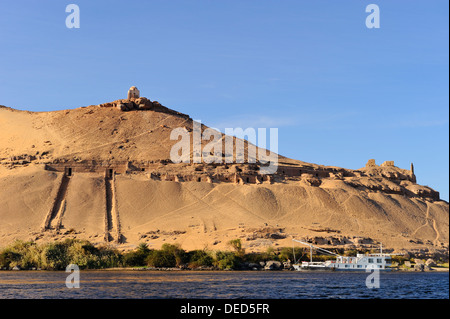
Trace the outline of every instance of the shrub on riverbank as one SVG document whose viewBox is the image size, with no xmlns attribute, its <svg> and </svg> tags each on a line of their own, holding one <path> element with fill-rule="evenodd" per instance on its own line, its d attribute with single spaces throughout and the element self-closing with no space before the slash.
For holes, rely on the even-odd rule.
<svg viewBox="0 0 450 319">
<path fill-rule="evenodd" d="M 208 251 L 204 250 L 195 250 L 188 253 L 188 258 L 189 260 L 188 267 L 193 269 L 198 268 L 209 268 L 213 266 L 214 260 L 210 253 Z"/>
<path fill-rule="evenodd" d="M 146 266 L 146 260 L 151 252 L 151 250 L 149 249 L 147 244 L 143 243 L 141 243 L 136 250 L 130 251 L 124 254 L 123 259 L 123 261 L 124 265 L 132 267 Z"/>
<path fill-rule="evenodd" d="M 241 260 L 235 253 L 231 252 L 218 251 L 214 253 L 214 260 L 213 265 L 217 268 L 221 270 L 228 270 L 237 269 L 239 266 Z"/>
<path fill-rule="evenodd" d="M 163 244 L 160 250 L 154 250 L 150 251 L 148 256 L 146 259 L 146 264 L 151 267 L 164 268 L 179 267 L 188 261 L 187 258 L 186 252 L 177 245 L 169 244 Z"/>
<path fill-rule="evenodd" d="M 82 269 L 94 269 L 116 267 L 120 267 L 122 256 L 116 249 L 106 246 L 95 247 L 89 241 L 69 239 L 62 242 L 56 242 L 39 245 L 32 242 L 28 242 L 18 241 L 11 245 L 0 251 L 0 267 L 8 269 L 16 267 L 24 269 L 63 270 L 70 264 L 76 264 Z"/>
</svg>

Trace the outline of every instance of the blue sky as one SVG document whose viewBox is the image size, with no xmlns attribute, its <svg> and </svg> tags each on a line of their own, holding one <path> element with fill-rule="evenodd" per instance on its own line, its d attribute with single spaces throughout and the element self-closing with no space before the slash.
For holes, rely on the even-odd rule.
<svg viewBox="0 0 450 319">
<path fill-rule="evenodd" d="M 442 198 L 449 200 L 449 84 L 448 1 L 365 0 L 327 1 L 208 0 L 104 1 L 23 0 L 0 2 L 0 104 L 30 111 L 48 111 L 79 107 L 124 98 L 129 87 L 135 84 L 144 96 L 201 120 L 204 124 L 222 129 L 226 127 L 279 127 L 279 154 L 309 162 L 356 169 L 364 166 L 368 159 L 373 158 L 380 164 L 386 160 L 394 160 L 397 166 L 407 168 L 414 162 L 418 182 L 440 191 Z M 80 7 L 81 29 L 66 29 L 66 4 L 75 3 Z M 365 28 L 366 6 L 371 3 L 379 5 L 381 26 L 378 30 Z"/>
</svg>

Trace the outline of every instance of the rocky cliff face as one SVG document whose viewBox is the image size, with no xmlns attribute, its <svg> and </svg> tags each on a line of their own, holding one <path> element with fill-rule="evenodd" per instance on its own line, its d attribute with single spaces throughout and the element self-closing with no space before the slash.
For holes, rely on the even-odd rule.
<svg viewBox="0 0 450 319">
<path fill-rule="evenodd" d="M 240 237 L 248 250 L 265 250 L 268 245 L 291 246 L 291 236 L 318 241 L 324 245 L 348 247 L 376 247 L 381 241 L 387 249 L 442 253 L 448 254 L 449 207 L 447 202 L 439 200 L 439 193 L 429 187 L 418 185 L 413 171 L 395 167 L 393 162 L 386 162 L 379 166 L 370 160 L 364 168 L 356 170 L 313 164 L 278 156 L 278 169 L 275 174 L 266 175 L 260 174 L 261 163 L 171 163 L 170 150 L 176 141 L 170 139 L 170 132 L 180 126 L 192 135 L 193 123 L 190 117 L 144 98 L 136 98 L 71 110 L 39 113 L 17 111 L 7 108 L 0 108 L 0 221 L 0 246 L 17 238 L 43 241 L 70 237 L 85 238 L 95 242 L 112 241 L 125 250 L 144 240 L 157 246 L 165 242 L 177 242 L 187 249 L 210 247 L 224 248 L 227 240 Z M 249 145 L 244 142 L 247 155 Z M 271 226 L 279 231 L 269 231 Z"/>
</svg>

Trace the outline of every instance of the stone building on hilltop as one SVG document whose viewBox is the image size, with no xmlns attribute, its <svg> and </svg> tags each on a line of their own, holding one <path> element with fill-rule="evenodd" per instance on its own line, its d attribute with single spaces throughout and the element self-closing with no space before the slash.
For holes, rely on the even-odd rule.
<svg viewBox="0 0 450 319">
<path fill-rule="evenodd" d="M 127 97 L 128 100 L 132 99 L 136 99 L 140 97 L 140 93 L 138 89 L 136 88 L 138 87 L 133 86 L 129 89 Z"/>
</svg>

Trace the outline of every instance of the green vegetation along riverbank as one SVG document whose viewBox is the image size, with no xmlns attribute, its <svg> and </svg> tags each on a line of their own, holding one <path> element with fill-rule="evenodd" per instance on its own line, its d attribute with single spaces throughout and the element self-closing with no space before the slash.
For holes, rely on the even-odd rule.
<svg viewBox="0 0 450 319">
<path fill-rule="evenodd" d="M 71 239 L 65 241 L 42 244 L 18 241 L 11 245 L 0 250 L 0 270 L 65 270 L 68 265 L 75 264 L 81 269 L 99 269 L 122 268 L 148 269 L 239 270 L 271 270 L 292 269 L 292 261 L 309 261 L 309 250 L 299 247 L 286 247 L 275 250 L 271 247 L 265 253 L 246 253 L 239 239 L 231 240 L 229 243 L 230 251 L 206 250 L 185 251 L 179 246 L 165 243 L 159 250 L 151 249 L 143 243 L 133 250 L 128 252 L 120 252 L 111 245 L 95 246 L 88 241 Z M 448 270 L 448 260 L 423 260 L 408 258 L 400 256 L 393 256 L 393 266 L 399 270 L 416 270 L 420 271 L 434 269 Z M 352 256 L 363 251 L 336 249 L 337 254 Z M 331 256 L 316 255 L 313 260 L 322 261 L 335 258 Z"/>
</svg>

